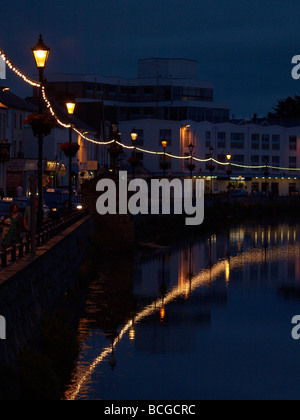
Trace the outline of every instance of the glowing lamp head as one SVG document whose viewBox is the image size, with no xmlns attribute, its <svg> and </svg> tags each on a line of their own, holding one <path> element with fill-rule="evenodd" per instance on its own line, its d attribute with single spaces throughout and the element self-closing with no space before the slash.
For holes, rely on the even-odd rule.
<svg viewBox="0 0 300 420">
<path fill-rule="evenodd" d="M 230 161 L 232 157 L 229 153 L 227 156 L 228 161 Z"/>
<path fill-rule="evenodd" d="M 166 141 L 165 139 L 161 141 L 162 147 L 165 149 L 166 148 L 168 144 L 167 139 Z"/>
<path fill-rule="evenodd" d="M 73 115 L 74 113 L 76 104 L 73 102 L 69 102 L 67 103 L 66 104 L 66 105 L 68 112 L 69 115 Z"/>
<path fill-rule="evenodd" d="M 32 48 L 32 52 L 33 52 L 37 67 L 41 69 L 45 67 L 49 56 L 50 50 L 50 48 L 45 45 L 43 41 L 42 35 L 40 35 L 39 40 L 36 46 Z"/>
<path fill-rule="evenodd" d="M 134 128 L 131 133 L 131 137 L 133 142 L 135 142 L 137 140 L 138 136 L 138 134 L 136 130 Z"/>
</svg>

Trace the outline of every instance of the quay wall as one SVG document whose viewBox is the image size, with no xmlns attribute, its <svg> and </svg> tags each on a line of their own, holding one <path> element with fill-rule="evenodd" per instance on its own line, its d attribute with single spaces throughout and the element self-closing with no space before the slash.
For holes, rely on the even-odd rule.
<svg viewBox="0 0 300 420">
<path fill-rule="evenodd" d="M 75 292 L 79 289 L 78 273 L 89 243 L 89 236 L 93 234 L 94 229 L 92 216 L 86 216 L 38 249 L 35 257 L 26 257 L 0 272 L 0 315 L 5 317 L 6 323 L 6 340 L 0 340 L 0 364 L 13 364 L 21 350 L 39 341 L 39 327 L 44 316 L 51 317 L 64 297 Z"/>
</svg>

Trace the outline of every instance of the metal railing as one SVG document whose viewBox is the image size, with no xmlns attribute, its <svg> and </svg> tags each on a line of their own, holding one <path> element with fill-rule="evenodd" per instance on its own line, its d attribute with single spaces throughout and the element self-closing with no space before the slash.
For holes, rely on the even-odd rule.
<svg viewBox="0 0 300 420">
<path fill-rule="evenodd" d="M 36 234 L 36 247 L 38 248 L 47 243 L 51 239 L 62 232 L 87 215 L 87 211 L 82 211 L 73 213 L 56 221 L 49 222 L 43 227 L 42 231 Z M 0 271 L 9 266 L 20 260 L 26 256 L 30 255 L 31 251 L 31 239 L 28 237 L 19 243 L 0 252 Z"/>
</svg>

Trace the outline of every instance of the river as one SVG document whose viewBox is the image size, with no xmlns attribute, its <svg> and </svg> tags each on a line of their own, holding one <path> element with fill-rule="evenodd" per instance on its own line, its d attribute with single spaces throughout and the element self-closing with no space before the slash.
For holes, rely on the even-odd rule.
<svg viewBox="0 0 300 420">
<path fill-rule="evenodd" d="M 137 259 L 114 255 L 102 262 L 96 279 L 91 284 L 85 304 L 85 310 L 80 320 L 78 334 L 81 351 L 64 398 L 68 400 L 219 400 L 242 399 L 299 399 L 298 380 L 300 376 L 300 342 L 292 339 L 292 318 L 300 313 L 300 225 L 281 224 L 277 226 L 239 226 L 228 230 L 173 249 L 162 249 L 160 253 L 150 257 Z"/>
</svg>

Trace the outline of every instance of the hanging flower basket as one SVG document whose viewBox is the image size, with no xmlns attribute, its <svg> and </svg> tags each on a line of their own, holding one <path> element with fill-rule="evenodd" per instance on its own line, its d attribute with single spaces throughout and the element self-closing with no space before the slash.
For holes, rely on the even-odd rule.
<svg viewBox="0 0 300 420">
<path fill-rule="evenodd" d="M 0 144 L 0 163 L 7 162 L 10 160 L 10 145 L 6 144 Z"/>
<path fill-rule="evenodd" d="M 137 167 L 139 166 L 141 162 L 140 159 L 139 159 L 135 157 L 131 157 L 128 159 L 128 163 L 132 166 L 130 167 Z"/>
<path fill-rule="evenodd" d="M 43 136 L 47 136 L 51 133 L 51 129 L 56 125 L 56 121 L 55 119 L 51 114 L 47 113 L 40 114 L 36 113 L 32 113 L 34 114 L 30 114 L 25 118 L 24 123 L 30 125 L 33 131 L 33 135 L 38 137 L 41 133 Z"/>
<path fill-rule="evenodd" d="M 60 143 L 59 150 L 64 152 L 67 157 L 75 157 L 78 152 L 79 151 L 80 147 L 78 143 L 71 142 L 66 142 L 61 144 Z"/>
<path fill-rule="evenodd" d="M 160 169 L 165 170 L 167 170 L 169 167 L 168 162 L 160 162 Z"/>
<path fill-rule="evenodd" d="M 229 178 L 232 174 L 232 170 L 231 169 L 227 169 L 226 172 Z"/>
<path fill-rule="evenodd" d="M 112 158 L 116 158 L 123 152 L 123 148 L 117 144 L 115 143 L 111 145 L 108 150 L 109 153 Z"/>
<path fill-rule="evenodd" d="M 209 166 L 208 164 L 208 169 L 211 173 L 215 170 L 215 166 L 211 164 Z"/>
<path fill-rule="evenodd" d="M 189 164 L 188 167 L 189 171 L 194 171 L 196 167 L 196 165 L 194 164 Z"/>
</svg>

